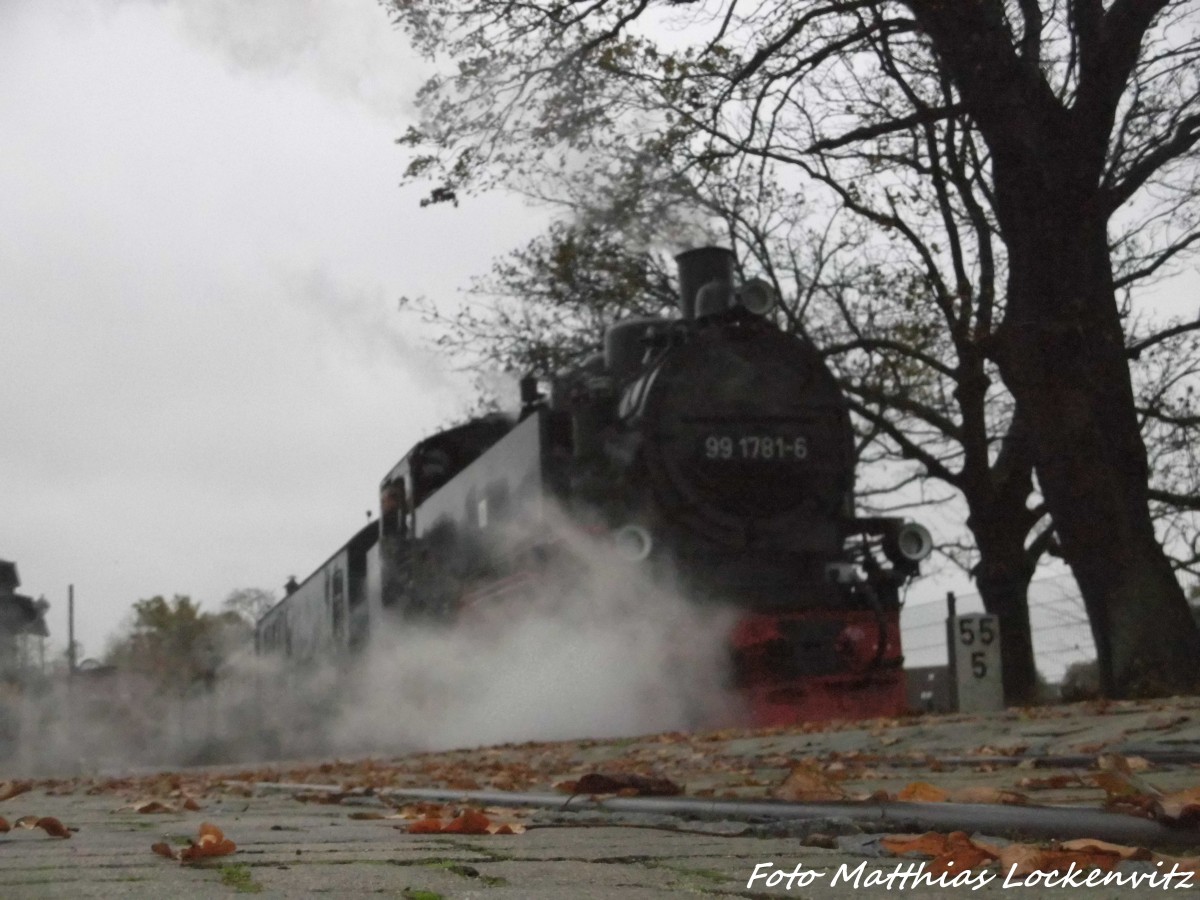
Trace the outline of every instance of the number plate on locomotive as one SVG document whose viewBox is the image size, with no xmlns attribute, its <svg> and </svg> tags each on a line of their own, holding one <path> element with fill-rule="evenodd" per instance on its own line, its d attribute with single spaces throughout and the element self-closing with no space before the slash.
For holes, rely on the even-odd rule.
<svg viewBox="0 0 1200 900">
<path fill-rule="evenodd" d="M 735 435 L 707 434 L 701 440 L 701 458 L 712 461 L 740 461 L 799 462 L 808 459 L 808 445 L 806 436 L 788 436 L 764 434 Z"/>
</svg>

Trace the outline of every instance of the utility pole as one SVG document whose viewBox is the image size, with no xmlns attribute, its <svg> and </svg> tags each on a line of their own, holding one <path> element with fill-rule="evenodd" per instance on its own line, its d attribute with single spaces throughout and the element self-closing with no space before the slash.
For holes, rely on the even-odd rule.
<svg viewBox="0 0 1200 900">
<path fill-rule="evenodd" d="M 76 669 L 75 621 L 74 618 L 74 584 L 68 586 L 68 656 L 69 676 L 74 676 Z"/>
</svg>

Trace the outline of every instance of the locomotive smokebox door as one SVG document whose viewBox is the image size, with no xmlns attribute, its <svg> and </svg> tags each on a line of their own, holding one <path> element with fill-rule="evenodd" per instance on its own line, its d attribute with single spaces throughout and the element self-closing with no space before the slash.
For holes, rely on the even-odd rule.
<svg viewBox="0 0 1200 900">
<path fill-rule="evenodd" d="M 751 533 L 760 549 L 814 554 L 831 559 L 840 552 L 842 539 L 838 524 L 853 487 L 853 441 L 846 406 L 836 384 L 815 353 L 771 326 L 740 328 L 732 337 L 715 328 L 702 331 L 676 350 L 645 378 L 644 390 L 634 384 L 627 393 L 633 418 L 645 423 L 644 456 L 655 495 L 682 522 L 728 547 L 744 544 Z"/>
</svg>

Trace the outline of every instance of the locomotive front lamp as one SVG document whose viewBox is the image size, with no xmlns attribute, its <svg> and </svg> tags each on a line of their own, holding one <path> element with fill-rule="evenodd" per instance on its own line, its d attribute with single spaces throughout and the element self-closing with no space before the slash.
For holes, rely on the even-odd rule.
<svg viewBox="0 0 1200 900">
<path fill-rule="evenodd" d="M 895 563 L 915 564 L 929 556 L 933 548 L 932 537 L 928 529 L 917 523 L 908 522 L 901 525 L 884 539 L 884 553 Z"/>
<path fill-rule="evenodd" d="M 637 525 L 627 524 L 614 531 L 612 537 L 613 545 L 618 556 L 629 562 L 640 562 L 648 558 L 653 548 L 653 540 L 649 532 L 644 528 Z"/>
<path fill-rule="evenodd" d="M 769 312 L 774 306 L 777 299 L 774 289 L 765 281 L 757 277 L 747 282 L 738 290 L 737 295 L 739 301 L 746 310 L 756 315 L 762 316 Z"/>
</svg>

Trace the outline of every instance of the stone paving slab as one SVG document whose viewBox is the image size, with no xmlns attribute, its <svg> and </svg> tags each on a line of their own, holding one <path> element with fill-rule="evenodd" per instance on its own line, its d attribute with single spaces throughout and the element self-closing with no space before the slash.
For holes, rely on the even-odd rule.
<svg viewBox="0 0 1200 900">
<path fill-rule="evenodd" d="M 877 836 L 844 830 L 825 839 L 826 847 L 808 846 L 804 834 L 763 826 L 748 832 L 744 823 L 670 823 L 655 817 L 567 816 L 544 811 L 523 818 L 536 827 L 512 837 L 407 834 L 404 820 L 350 818 L 367 810 L 391 813 L 374 794 L 341 803 L 300 802 L 292 795 L 247 786 L 239 793 L 206 794 L 199 811 L 145 814 L 126 808 L 137 798 L 135 787 L 115 782 L 65 794 L 40 788 L 0 802 L 0 813 L 11 822 L 24 815 L 54 816 L 76 830 L 70 839 L 54 839 L 40 830 L 17 829 L 0 836 L 0 900 L 27 898 L 227 898 L 254 892 L 265 898 L 373 896 L 429 900 L 444 898 L 649 898 L 666 896 L 850 898 L 904 894 L 914 898 L 1001 894 L 1007 898 L 1085 896 L 1095 898 L 1145 896 L 1153 887 L 1053 888 L 1004 887 L 998 876 L 978 890 L 863 883 L 871 871 L 880 879 L 912 861 L 880 856 Z M 819 731 L 725 732 L 681 739 L 656 737 L 557 745 L 521 745 L 390 759 L 405 772 L 399 782 L 417 785 L 434 764 L 458 772 L 474 760 L 487 760 L 489 773 L 516 762 L 530 763 L 532 788 L 549 789 L 555 781 L 625 761 L 653 763 L 694 790 L 760 798 L 787 773 L 789 762 L 803 759 L 836 760 L 849 753 L 879 755 L 855 788 L 895 790 L 907 781 L 928 781 L 944 787 L 1012 786 L 1022 776 L 1081 770 L 1042 761 L 1082 754 L 1200 750 L 1200 699 L 1166 703 L 1088 706 L 977 717 L 925 717 Z M 156 855 L 149 848 L 158 840 L 179 846 L 207 820 L 238 844 L 237 853 L 186 866 Z M 1153 764 L 1145 776 L 1167 791 L 1200 785 L 1200 764 Z M 1034 802 L 1097 806 L 1103 793 L 1092 786 L 1040 792 Z M 801 867 L 813 880 L 808 886 L 766 883 L 766 874 L 748 886 L 756 866 L 770 862 L 782 872 Z M 314 770 L 313 778 L 332 780 L 354 768 L 344 763 Z M 1023 767 L 994 762 L 1007 752 L 1024 759 Z M 1132 863 L 1122 869 L 1151 875 L 1150 863 Z"/>
</svg>

